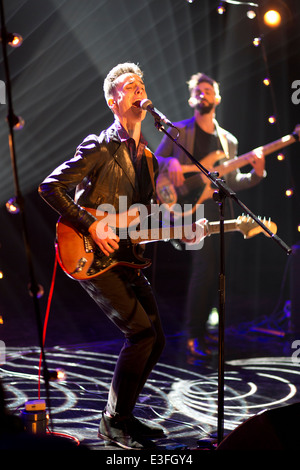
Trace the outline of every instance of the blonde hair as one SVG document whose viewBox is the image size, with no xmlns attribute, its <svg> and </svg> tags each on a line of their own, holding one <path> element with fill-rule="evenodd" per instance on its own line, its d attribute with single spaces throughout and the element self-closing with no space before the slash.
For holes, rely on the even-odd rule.
<svg viewBox="0 0 300 470">
<path fill-rule="evenodd" d="M 133 73 L 137 75 L 143 79 L 143 73 L 138 64 L 127 62 L 125 63 L 119 64 L 112 69 L 110 71 L 107 75 L 104 81 L 103 85 L 104 95 L 107 102 L 114 95 L 114 91 L 118 81 L 118 78 L 122 75 L 128 73 Z"/>
</svg>

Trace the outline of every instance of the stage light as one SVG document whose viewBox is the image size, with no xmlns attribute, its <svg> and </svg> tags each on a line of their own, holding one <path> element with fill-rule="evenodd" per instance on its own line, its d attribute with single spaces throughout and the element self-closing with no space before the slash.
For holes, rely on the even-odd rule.
<svg viewBox="0 0 300 470">
<path fill-rule="evenodd" d="M 274 124 L 276 121 L 276 117 L 274 116 L 270 116 L 268 119 L 268 120 L 270 124 Z"/>
<path fill-rule="evenodd" d="M 16 33 L 9 33 L 5 32 L 3 33 L 1 29 L 1 42 L 4 38 L 5 40 L 5 42 L 12 47 L 16 48 L 20 46 L 23 42 L 23 39 L 21 35 Z"/>
<path fill-rule="evenodd" d="M 277 160 L 279 161 L 283 161 L 285 158 L 284 154 L 280 153 L 277 155 Z"/>
<path fill-rule="evenodd" d="M 62 369 L 58 369 L 50 371 L 49 372 L 49 380 L 52 381 L 65 381 L 66 379 L 66 372 Z"/>
<path fill-rule="evenodd" d="M 213 308 L 210 313 L 207 322 L 211 327 L 214 327 L 218 325 L 219 321 L 219 313 L 217 308 Z"/>
<path fill-rule="evenodd" d="M 17 202 L 15 197 L 11 198 L 6 202 L 6 208 L 8 212 L 12 214 L 16 214 L 20 212 L 20 208 L 18 203 Z"/>
<path fill-rule="evenodd" d="M 56 370 L 57 374 L 57 379 L 58 381 L 62 381 L 66 380 L 66 373 L 65 371 L 61 369 L 58 369 Z"/>
<path fill-rule="evenodd" d="M 261 37 L 255 37 L 253 40 L 253 44 L 256 48 L 257 47 L 261 44 Z"/>
<path fill-rule="evenodd" d="M 285 193 L 286 197 L 290 197 L 293 196 L 293 190 L 294 189 L 290 188 L 286 190 Z"/>
<path fill-rule="evenodd" d="M 270 84 L 270 79 L 269 78 L 265 78 L 263 81 L 263 83 L 265 86 L 269 86 Z"/>
<path fill-rule="evenodd" d="M 252 20 L 253 19 L 256 17 L 256 12 L 253 10 L 248 10 L 247 13 L 247 17 Z"/>
<path fill-rule="evenodd" d="M 268 26 L 272 27 L 276 27 L 280 25 L 282 19 L 280 14 L 278 11 L 274 10 L 268 10 L 264 15 L 264 23 Z"/>
<path fill-rule="evenodd" d="M 16 33 L 8 33 L 7 36 L 7 43 L 12 47 L 16 48 L 22 45 L 23 40 L 22 36 Z"/>
<path fill-rule="evenodd" d="M 220 3 L 217 9 L 218 14 L 220 15 L 224 14 L 226 10 L 224 5 L 223 2 L 220 2 Z"/>
<path fill-rule="evenodd" d="M 11 125 L 12 125 L 14 130 L 20 130 L 24 128 L 25 124 L 25 120 L 20 116 L 12 115 L 11 118 L 8 115 L 6 119 L 8 123 L 10 119 L 11 119 Z"/>
<path fill-rule="evenodd" d="M 21 116 L 17 116 L 17 119 L 13 127 L 15 131 L 16 130 L 20 130 L 23 129 L 25 125 L 25 121 Z"/>
<path fill-rule="evenodd" d="M 262 18 L 265 25 L 271 28 L 275 28 L 279 27 L 282 23 L 291 19 L 292 15 L 291 11 L 286 3 L 280 0 L 271 0 L 266 2 L 261 11 Z"/>
<path fill-rule="evenodd" d="M 0 279 L 3 279 L 4 275 L 2 271 L 0 271 Z"/>
</svg>

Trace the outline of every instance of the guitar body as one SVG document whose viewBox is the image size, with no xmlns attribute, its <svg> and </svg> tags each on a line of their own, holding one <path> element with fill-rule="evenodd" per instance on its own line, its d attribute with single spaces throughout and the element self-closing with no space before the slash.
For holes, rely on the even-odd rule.
<svg viewBox="0 0 300 470">
<path fill-rule="evenodd" d="M 74 280 L 84 280 L 91 279 L 118 265 L 127 266 L 138 269 L 145 268 L 151 265 L 151 260 L 142 257 L 140 253 L 141 247 L 137 244 L 132 244 L 130 240 L 124 239 L 119 241 L 119 249 L 114 252 L 110 256 L 106 256 L 94 242 L 91 237 L 83 235 L 67 222 L 60 218 L 56 227 L 56 243 L 55 245 L 58 262 L 65 273 Z M 93 209 L 87 209 L 92 213 Z"/>
<path fill-rule="evenodd" d="M 209 180 L 201 172 L 194 164 L 190 165 L 182 165 L 182 169 L 185 180 L 183 185 L 176 187 L 172 184 L 166 172 L 158 175 L 156 186 L 157 194 L 160 201 L 168 206 L 174 213 L 175 218 L 183 213 L 184 205 L 191 205 L 185 207 L 184 213 L 187 214 L 195 212 L 197 204 L 201 204 L 207 199 L 211 198 L 216 188 L 212 186 Z M 224 153 L 220 151 L 212 152 L 201 160 L 201 164 L 210 172 L 214 171 L 214 167 L 221 158 L 224 158 Z M 174 204 L 178 204 L 182 208 L 177 210 L 172 207 Z M 186 208 L 190 206 L 190 210 Z"/>
</svg>

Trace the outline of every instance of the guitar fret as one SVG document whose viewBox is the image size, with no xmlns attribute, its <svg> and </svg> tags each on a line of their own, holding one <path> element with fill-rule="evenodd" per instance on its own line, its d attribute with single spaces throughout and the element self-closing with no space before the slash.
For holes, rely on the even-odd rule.
<svg viewBox="0 0 300 470">
<path fill-rule="evenodd" d="M 147 229 L 143 229 L 137 232 L 136 233 L 137 237 L 132 237 L 131 233 L 130 239 L 133 244 L 137 244 L 140 243 L 153 241 L 158 240 L 181 239 L 183 237 L 186 227 L 179 226 L 171 227 L 163 227 Z"/>
<path fill-rule="evenodd" d="M 236 222 L 236 220 L 231 220 L 233 221 L 228 220 L 230 221 L 224 221 L 224 231 L 237 231 L 238 229 Z M 208 227 L 209 233 L 215 234 L 220 232 L 220 222 L 218 221 L 214 222 L 210 222 L 208 223 Z"/>
</svg>

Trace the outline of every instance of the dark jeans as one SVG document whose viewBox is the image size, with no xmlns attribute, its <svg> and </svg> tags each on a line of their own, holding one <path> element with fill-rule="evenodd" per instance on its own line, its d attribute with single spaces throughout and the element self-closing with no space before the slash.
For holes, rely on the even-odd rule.
<svg viewBox="0 0 300 470">
<path fill-rule="evenodd" d="M 157 306 L 150 284 L 141 271 L 132 268 L 122 267 L 116 267 L 102 274 L 98 277 L 81 283 L 84 288 L 107 316 L 124 334 L 125 340 L 116 364 L 110 390 L 106 409 L 112 415 L 127 416 L 131 414 L 140 393 L 147 379 L 153 368 L 158 361 L 165 344 L 165 339 Z"/>
</svg>

